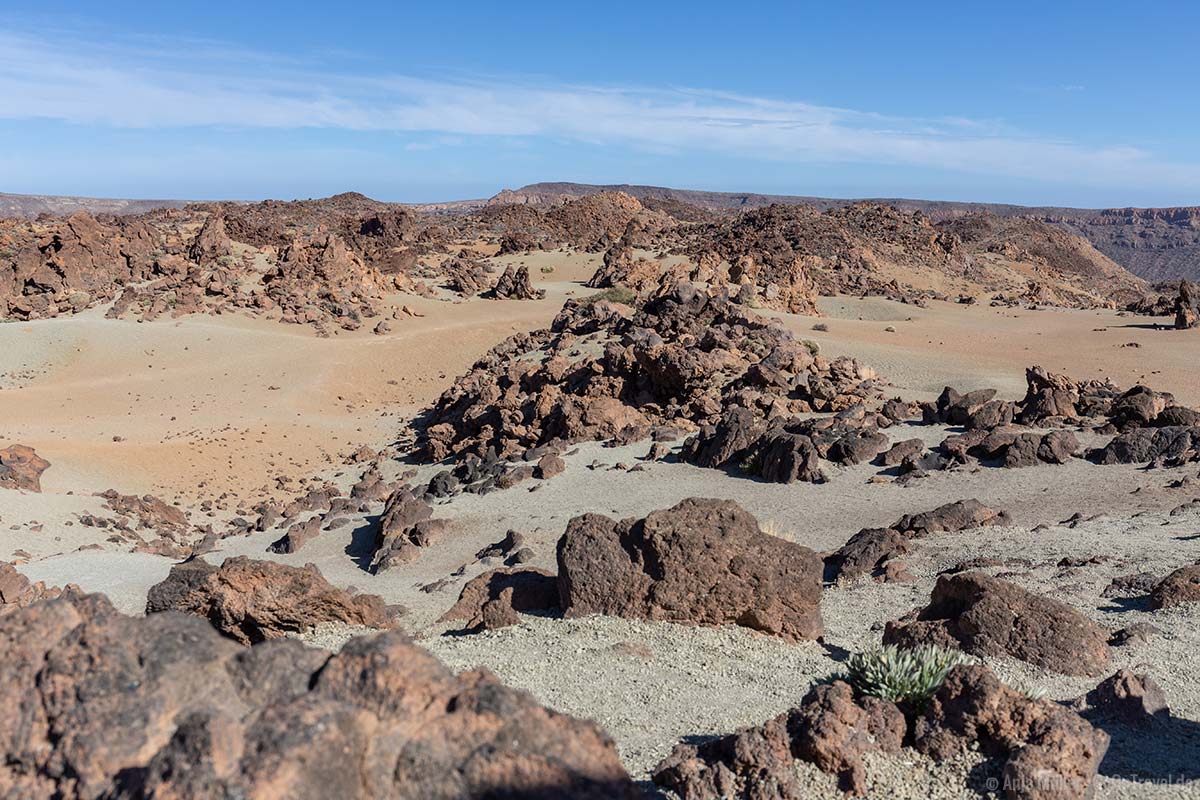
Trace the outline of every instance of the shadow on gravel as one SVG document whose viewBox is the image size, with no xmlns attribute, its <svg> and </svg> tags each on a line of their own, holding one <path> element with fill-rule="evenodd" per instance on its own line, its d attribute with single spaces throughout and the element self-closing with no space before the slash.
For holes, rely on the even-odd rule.
<svg viewBox="0 0 1200 800">
<path fill-rule="evenodd" d="M 1133 611 L 1147 612 L 1151 611 L 1149 595 L 1134 595 L 1136 596 L 1108 598 L 1109 604 L 1104 606 L 1098 607 L 1100 611 L 1108 613 L 1121 613 Z"/>
<path fill-rule="evenodd" d="M 1111 743 L 1099 769 L 1100 774 L 1114 778 L 1136 781 L 1172 784 L 1200 781 L 1200 723 L 1177 717 L 1155 718 L 1143 723 L 1130 723 L 1094 712 L 1085 712 L 1083 716 L 1092 724 L 1110 734 Z"/>
<path fill-rule="evenodd" d="M 344 551 L 362 571 L 369 571 L 374 552 L 381 515 L 365 516 L 363 524 L 351 530 L 351 538 Z"/>
</svg>

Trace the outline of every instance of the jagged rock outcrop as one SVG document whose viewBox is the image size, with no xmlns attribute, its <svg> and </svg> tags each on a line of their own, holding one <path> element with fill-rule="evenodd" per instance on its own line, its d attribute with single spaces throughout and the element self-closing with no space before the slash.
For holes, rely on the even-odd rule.
<svg viewBox="0 0 1200 800">
<path fill-rule="evenodd" d="M 749 728 L 699 744 L 680 744 L 654 769 L 653 782 L 686 798 L 744 798 L 748 800 L 802 800 L 808 796 L 793 763 L 798 759 L 813 763 L 821 770 L 837 775 L 842 790 L 861 796 L 867 788 L 863 754 L 874 751 L 899 753 L 907 727 L 905 717 L 895 704 L 871 697 L 856 698 L 851 687 L 842 680 L 812 687 L 797 707 L 759 726 Z"/>
<path fill-rule="evenodd" d="M 1108 665 L 1110 655 L 1105 631 L 1074 609 L 1058 601 L 1029 592 L 1009 582 L 976 571 L 940 576 L 927 606 L 900 620 L 887 623 L 883 642 L 904 647 L 932 644 L 984 657 L 1008 656 L 1068 675 L 1099 675 Z"/>
<path fill-rule="evenodd" d="M 127 220 L 115 225 L 102 224 L 88 213 L 80 211 L 63 220 L 56 220 L 48 224 L 24 223 L 19 245 L 12 250 L 11 260 L 0 257 L 0 317 L 35 319 L 80 311 L 96 303 L 112 298 L 124 283 L 148 279 L 155 267 L 155 254 L 160 242 L 158 234 L 142 221 Z"/>
<path fill-rule="evenodd" d="M 46 586 L 44 582 L 32 582 L 21 573 L 11 563 L 0 561 L 0 617 L 19 609 L 40 601 L 52 599 L 65 595 L 77 595 L 81 593 L 78 586 L 69 583 L 66 587 Z"/>
<path fill-rule="evenodd" d="M 420 555 L 422 548 L 427 547 L 443 535 L 446 528 L 446 521 L 432 519 L 433 507 L 407 486 L 400 486 L 387 498 L 378 525 L 370 567 L 373 572 L 382 572 L 397 564 L 409 563 Z"/>
<path fill-rule="evenodd" d="M 173 566 L 167 578 L 150 588 L 145 613 L 180 612 L 204 618 L 223 635 L 247 645 L 306 631 L 325 621 L 366 627 L 389 628 L 395 625 L 394 615 L 377 595 L 364 594 L 352 595 L 328 583 L 313 564 L 299 568 L 268 561 L 255 561 L 242 556 L 226 559 L 218 568 L 198 557 Z"/>
<path fill-rule="evenodd" d="M 49 462 L 39 456 L 32 448 L 18 444 L 14 444 L 0 450 L 0 488 L 41 492 L 40 475 L 51 466 Z"/>
<path fill-rule="evenodd" d="M 764 534 L 754 518 L 732 501 L 690 498 L 669 509 L 650 513 L 646 518 L 617 521 L 595 513 L 573 518 L 558 545 L 558 581 L 561 607 L 567 617 L 599 614 L 700 625 L 737 624 L 790 640 L 812 639 L 820 634 L 821 561 L 811 549 Z"/>
<path fill-rule="evenodd" d="M 497 568 L 483 573 L 470 581 L 464 586 L 455 605 L 439 618 L 439 622 L 463 620 L 463 631 L 471 633 L 508 626 L 519 622 L 518 612 L 539 611 L 557 609 L 559 605 L 557 576 L 543 570 L 531 568 Z"/>
<path fill-rule="evenodd" d="M 1082 800 L 1093 796 L 1095 776 L 1109 744 L 1109 736 L 1072 711 L 1049 700 L 1034 700 L 1001 683 L 987 667 L 976 665 L 955 666 L 911 726 L 914 748 L 938 760 L 955 756 L 973 743 L 988 756 L 1003 758 L 1003 796 L 1012 800 L 1036 800 L 1047 798 Z"/>
<path fill-rule="evenodd" d="M 535 289 L 532 285 L 528 268 L 523 265 L 516 267 L 509 265 L 497 281 L 491 292 L 494 297 L 500 299 L 533 300 L 540 299 L 545 296 L 545 290 Z"/>
<path fill-rule="evenodd" d="M 351 640 L 335 655 L 283 639 L 244 648 L 220 636 L 204 620 L 168 612 L 137 618 L 118 615 L 102 595 L 40 602 L 0 618 L 0 644 L 7 655 L 0 665 L 0 700 L 7 711 L 0 720 L 0 796 L 95 800 L 102 797 L 224 798 L 249 797 L 329 798 L 537 797 L 547 800 L 631 800 L 637 795 L 612 742 L 595 724 L 548 711 L 523 692 L 507 688 L 485 669 L 456 675 L 398 631 Z"/>
</svg>

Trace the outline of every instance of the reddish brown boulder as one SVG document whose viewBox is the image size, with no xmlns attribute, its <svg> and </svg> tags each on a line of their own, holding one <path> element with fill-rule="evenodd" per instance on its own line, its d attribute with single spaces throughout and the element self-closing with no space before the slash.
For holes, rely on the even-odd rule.
<svg viewBox="0 0 1200 800">
<path fill-rule="evenodd" d="M 464 630 L 472 633 L 506 626 L 519 622 L 518 612 L 554 609 L 559 605 L 558 589 L 556 576 L 543 570 L 531 568 L 498 568 L 481 574 L 466 584 L 454 606 L 440 617 L 439 621 L 465 620 Z"/>
<path fill-rule="evenodd" d="M 846 544 L 825 558 L 825 580 L 832 582 L 839 580 L 850 580 L 865 574 L 875 573 L 885 568 L 889 562 L 907 553 L 909 549 L 908 537 L 893 529 L 863 529 L 848 540 Z"/>
<path fill-rule="evenodd" d="M 1150 601 L 1152 609 L 1162 609 L 1185 603 L 1200 602 L 1200 565 L 1189 565 L 1176 570 L 1165 577 L 1153 588 L 1150 594 Z"/>
<path fill-rule="evenodd" d="M 706 625 L 737 624 L 791 640 L 813 639 L 822 633 L 820 607 L 822 565 L 811 549 L 762 533 L 755 519 L 732 501 L 690 498 L 670 509 L 652 512 L 646 518 L 618 521 L 593 513 L 574 518 L 558 543 L 559 589 L 561 606 L 568 618 L 598 613 L 624 617 Z"/>
<path fill-rule="evenodd" d="M 548 479 L 562 473 L 565 469 L 565 462 L 561 457 L 553 453 L 547 453 L 538 460 L 535 471 L 535 477 L 542 479 Z"/>
<path fill-rule="evenodd" d="M 1164 692 L 1152 678 L 1144 674 L 1136 674 L 1128 670 L 1119 670 L 1081 697 L 1072 702 L 1071 706 L 1090 720 L 1115 721 L 1132 725 L 1145 725 L 1153 722 L 1170 719 L 1170 712 Z"/>
<path fill-rule="evenodd" d="M 990 508 L 975 499 L 967 499 L 946 504 L 930 511 L 904 516 L 890 527 L 910 537 L 916 537 L 945 532 L 955 532 L 982 527 L 1008 524 L 1008 513 Z"/>
<path fill-rule="evenodd" d="M 39 456 L 32 448 L 19 444 L 15 444 L 0 450 L 0 488 L 17 489 L 35 492 L 41 492 L 40 477 L 43 472 L 50 467 L 50 463 Z"/>
<path fill-rule="evenodd" d="M 984 657 L 1009 656 L 1067 675 L 1098 675 L 1108 666 L 1110 656 L 1106 632 L 1074 609 L 1058 601 L 1031 593 L 1009 582 L 975 571 L 939 577 L 931 596 L 930 604 L 900 620 L 887 623 L 883 643 L 909 647 L 928 643 Z"/>
<path fill-rule="evenodd" d="M 907 728 L 904 716 L 895 704 L 870 697 L 856 699 L 850 686 L 840 680 L 812 688 L 798 707 L 757 727 L 753 727 L 697 745 L 680 743 L 653 771 L 654 783 L 689 799 L 744 798 L 748 800 L 804 800 L 808 795 L 793 766 L 796 759 L 809 761 L 822 770 L 837 775 L 842 789 L 859 796 L 867 789 L 862 755 L 871 751 L 899 752 Z"/>
<path fill-rule="evenodd" d="M 0 700 L 7 711 L 0 720 L 0 796 L 81 798 L 118 797 L 198 798 L 269 797 L 305 799 L 378 797 L 405 800 L 476 797 L 605 800 L 631 800 L 637 795 L 611 740 L 596 725 L 546 710 L 525 693 L 508 688 L 483 669 L 456 675 L 398 631 L 352 640 L 336 656 L 286 639 L 244 649 L 219 636 L 203 621 L 172 613 L 136 618 L 117 615 L 101 596 L 89 596 L 70 602 L 63 599 L 36 604 L 0 619 L 0 643 L 7 656 L 0 664 Z"/>
<path fill-rule="evenodd" d="M 1095 775 L 1108 746 L 1109 737 L 1074 712 L 1049 700 L 1034 700 L 1004 685 L 987 667 L 973 665 L 955 667 L 912 725 L 913 747 L 938 760 L 955 757 L 974 741 L 987 756 L 1005 758 L 1003 773 L 1004 797 L 1009 800 L 1084 799 L 1093 796 Z"/>
<path fill-rule="evenodd" d="M 887 450 L 879 455 L 878 462 L 880 466 L 897 466 L 907 461 L 917 458 L 925 449 L 925 444 L 923 440 L 914 438 L 896 443 Z"/>
<path fill-rule="evenodd" d="M 297 632 L 303 632 L 322 622 L 334 622 L 378 628 L 391 628 L 395 623 L 393 615 L 377 595 L 352 595 L 328 583 L 313 564 L 298 568 L 267 561 L 257 561 L 242 557 L 233 557 L 217 568 L 199 558 L 175 565 L 166 579 L 149 590 L 146 608 L 148 614 L 169 611 L 183 612 L 207 619 L 220 633 L 244 644 L 251 644 Z"/>
</svg>

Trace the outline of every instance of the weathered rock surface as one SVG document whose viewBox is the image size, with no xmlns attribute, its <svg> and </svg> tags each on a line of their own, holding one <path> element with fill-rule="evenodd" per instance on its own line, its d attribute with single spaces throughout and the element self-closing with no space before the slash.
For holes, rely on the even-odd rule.
<svg viewBox="0 0 1200 800">
<path fill-rule="evenodd" d="M 733 502 L 691 498 L 670 509 L 653 512 L 643 519 L 629 519 L 619 522 L 595 513 L 573 518 L 558 545 L 559 591 L 562 608 L 568 618 L 598 613 L 622 617 L 708 625 L 735 624 L 792 640 L 812 639 L 820 634 L 821 561 L 810 549 L 762 533 L 755 519 Z"/>
<path fill-rule="evenodd" d="M 700 800 L 727 798 L 802 800 L 807 796 L 793 764 L 796 759 L 809 761 L 822 770 L 837 775 L 842 789 L 858 796 L 867 789 L 862 754 L 874 751 L 899 752 L 907 728 L 904 715 L 895 704 L 870 697 L 856 699 L 850 685 L 840 681 L 813 687 L 797 707 L 757 727 L 753 727 L 697 745 L 680 743 L 654 770 L 653 781 L 685 798 Z"/>
<path fill-rule="evenodd" d="M 1166 576 L 1154 587 L 1150 594 L 1151 607 L 1155 609 L 1169 608 L 1184 603 L 1200 602 L 1200 565 L 1189 565 L 1176 570 Z"/>
<path fill-rule="evenodd" d="M 15 489 L 37 492 L 41 492 L 40 477 L 43 472 L 50 467 L 50 463 L 39 456 L 32 448 L 19 444 L 15 444 L 0 450 L 0 488 Z"/>
<path fill-rule="evenodd" d="M 986 755 L 1003 758 L 1003 796 L 1012 800 L 1035 800 L 1054 797 L 1065 800 L 1091 798 L 1095 776 L 1109 743 L 1109 737 L 1069 709 L 1048 700 L 1034 700 L 1003 684 L 985 666 L 955 666 L 911 727 L 914 748 L 939 760 L 952 757 L 974 741 Z"/>
<path fill-rule="evenodd" d="M 543 570 L 531 568 L 498 568 L 481 574 L 466 584 L 454 606 L 441 617 L 438 621 L 451 621 L 464 620 L 464 631 L 473 632 L 496 629 L 519 622 L 518 612 L 524 612 L 554 609 L 559 607 L 557 576 Z"/>
<path fill-rule="evenodd" d="M 6 712 L 0 720 L 0 796 L 98 800 L 102 797 L 221 798 L 247 797 L 424 799 L 473 797 L 607 800 L 637 796 L 612 741 L 594 724 L 551 712 L 481 669 L 456 675 L 398 631 L 352 640 L 336 656 L 286 639 L 243 648 L 221 637 L 204 621 L 171 612 L 138 618 L 117 615 L 101 595 L 41 602 L 0 618 L 0 643 L 7 656 L 0 664 L 0 697 Z"/>
<path fill-rule="evenodd" d="M 929 605 L 898 621 L 889 622 L 884 632 L 884 643 L 907 647 L 929 644 L 955 649 L 983 657 L 1008 656 L 1067 675 L 1099 675 L 1109 664 L 1107 633 L 1077 611 L 1058 601 L 1031 593 L 1009 582 L 977 572 L 963 572 L 938 578 Z"/>
<path fill-rule="evenodd" d="M 243 644 L 251 644 L 307 630 L 322 622 L 337 622 L 368 627 L 389 628 L 395 624 L 394 616 L 377 595 L 352 595 L 328 583 L 314 565 L 298 568 L 267 561 L 259 561 L 234 556 L 216 567 L 199 558 L 175 565 L 166 579 L 149 590 L 146 609 L 147 614 L 175 611 L 205 618 L 220 633 Z"/>
<path fill-rule="evenodd" d="M 528 268 L 524 265 L 517 267 L 509 265 L 502 274 L 492 290 L 494 297 L 502 299 L 531 300 L 540 299 L 545 296 L 545 290 L 535 289 L 532 285 Z"/>
<path fill-rule="evenodd" d="M 79 588 L 74 583 L 61 588 L 54 586 L 48 587 L 42 582 L 31 582 L 10 563 L 0 561 L 0 617 L 41 600 L 53 599 L 66 594 L 80 594 Z"/>
</svg>

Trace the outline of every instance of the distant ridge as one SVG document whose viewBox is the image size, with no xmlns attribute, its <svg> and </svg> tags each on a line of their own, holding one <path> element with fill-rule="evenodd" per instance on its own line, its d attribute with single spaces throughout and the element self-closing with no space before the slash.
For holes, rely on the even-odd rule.
<svg viewBox="0 0 1200 800">
<path fill-rule="evenodd" d="M 1113 261 L 1148 281 L 1200 280 L 1200 206 L 1152 208 L 1080 208 L 892 198 L 838 198 L 734 192 L 717 192 L 631 184 L 598 185 L 567 182 L 543 182 L 501 191 L 491 198 L 427 203 L 389 203 L 385 205 L 441 216 L 459 216 L 487 206 L 506 204 L 548 206 L 606 191 L 622 191 L 639 199 L 687 204 L 718 213 L 736 213 L 775 204 L 811 206 L 823 211 L 862 202 L 873 202 L 924 213 L 936 222 L 975 212 L 987 212 L 1002 217 L 1027 217 L 1047 222 L 1084 238 Z M 81 210 L 96 214 L 132 215 L 163 208 L 183 208 L 188 201 L 179 200 L 116 199 L 0 193 L 0 217 L 34 218 L 43 212 L 62 217 Z"/>
<path fill-rule="evenodd" d="M 108 213 L 122 215 L 138 214 L 162 208 L 183 208 L 187 201 L 175 200 L 118 199 L 66 196 L 30 195 L 0 193 L 0 218 L 23 218 L 32 219 L 43 213 L 59 216 L 66 216 L 81 210 L 93 214 Z"/>
<path fill-rule="evenodd" d="M 840 198 L 703 191 L 627 184 L 595 185 L 564 182 L 544 182 L 499 192 L 487 202 L 492 205 L 507 203 L 535 205 L 551 205 L 604 191 L 622 191 L 644 201 L 649 199 L 685 203 L 708 210 L 729 213 L 749 210 L 773 204 L 808 205 L 823 211 L 865 201 L 889 205 L 905 210 L 919 210 L 937 222 L 975 212 L 986 212 L 1003 217 L 1027 217 L 1049 223 L 1086 239 L 1099 251 L 1138 276 L 1150 281 L 1200 280 L 1200 206 L 1155 208 L 1116 208 L 1102 209 L 924 200 L 904 198 Z"/>
</svg>

